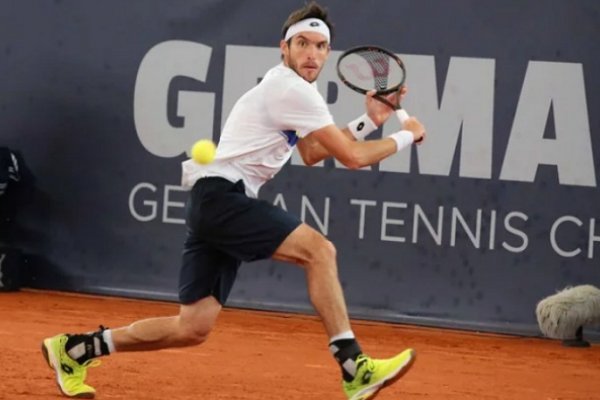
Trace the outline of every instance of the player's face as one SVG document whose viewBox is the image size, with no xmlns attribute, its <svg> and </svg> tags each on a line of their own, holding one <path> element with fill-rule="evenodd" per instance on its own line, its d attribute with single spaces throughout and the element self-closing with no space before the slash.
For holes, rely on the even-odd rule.
<svg viewBox="0 0 600 400">
<path fill-rule="evenodd" d="M 316 32 L 302 32 L 292 37 L 289 47 L 285 41 L 282 41 L 281 46 L 284 58 L 284 63 L 304 79 L 311 83 L 317 79 L 330 52 L 330 47 L 324 36 Z"/>
</svg>

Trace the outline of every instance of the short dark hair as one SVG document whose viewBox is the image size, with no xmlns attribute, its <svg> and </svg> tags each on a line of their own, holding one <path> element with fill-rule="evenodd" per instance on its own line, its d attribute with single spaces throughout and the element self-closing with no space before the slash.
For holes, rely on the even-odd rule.
<svg viewBox="0 0 600 400">
<path fill-rule="evenodd" d="M 331 41 L 334 36 L 334 28 L 333 24 L 328 17 L 328 10 L 314 1 L 310 1 L 303 7 L 294 11 L 289 15 L 282 28 L 282 38 L 285 38 L 288 29 L 294 24 L 300 21 L 311 18 L 316 18 L 322 20 L 326 24 L 330 31 Z"/>
</svg>

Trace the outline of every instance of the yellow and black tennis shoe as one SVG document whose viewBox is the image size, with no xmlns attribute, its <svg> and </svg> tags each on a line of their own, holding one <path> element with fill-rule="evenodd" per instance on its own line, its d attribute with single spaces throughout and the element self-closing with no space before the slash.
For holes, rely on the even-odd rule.
<svg viewBox="0 0 600 400">
<path fill-rule="evenodd" d="M 88 368 L 96 366 L 100 364 L 100 360 L 90 360 L 83 365 L 72 359 L 66 352 L 65 347 L 68 337 L 65 333 L 53 337 L 44 339 L 42 346 L 42 353 L 48 364 L 55 372 L 58 386 L 63 395 L 73 398 L 82 398 L 91 399 L 95 397 L 95 389 L 85 383 Z"/>
<path fill-rule="evenodd" d="M 413 349 L 408 349 L 394 357 L 387 359 L 373 359 L 365 355 L 361 355 L 356 359 L 357 371 L 353 381 L 343 383 L 343 389 L 349 400 L 359 400 L 372 399 L 380 389 L 394 382 L 406 373 L 410 368 L 415 360 L 416 354 Z"/>
</svg>

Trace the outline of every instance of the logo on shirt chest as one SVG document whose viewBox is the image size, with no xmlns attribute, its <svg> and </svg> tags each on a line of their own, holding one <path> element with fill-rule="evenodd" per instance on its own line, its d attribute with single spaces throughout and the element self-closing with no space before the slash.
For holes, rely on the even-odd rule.
<svg viewBox="0 0 600 400">
<path fill-rule="evenodd" d="M 287 143 L 291 146 L 295 146 L 299 138 L 296 134 L 296 131 L 292 130 L 282 130 L 284 131 L 280 131 L 280 134 L 286 138 Z"/>
</svg>

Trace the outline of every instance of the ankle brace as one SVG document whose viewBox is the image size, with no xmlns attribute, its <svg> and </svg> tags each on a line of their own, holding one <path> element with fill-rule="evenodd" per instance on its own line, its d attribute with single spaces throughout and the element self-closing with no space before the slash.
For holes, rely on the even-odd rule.
<svg viewBox="0 0 600 400">
<path fill-rule="evenodd" d="M 93 333 L 69 335 L 65 346 L 65 350 L 70 357 L 81 365 L 85 363 L 90 359 L 110 354 L 108 347 L 103 338 L 103 332 L 106 328 L 100 325 L 100 330 Z"/>
<path fill-rule="evenodd" d="M 331 352 L 341 368 L 344 380 L 349 381 L 353 380 L 356 373 L 356 365 L 355 360 L 362 352 L 362 351 L 356 339 L 341 339 L 330 343 L 329 347 Z"/>
</svg>

